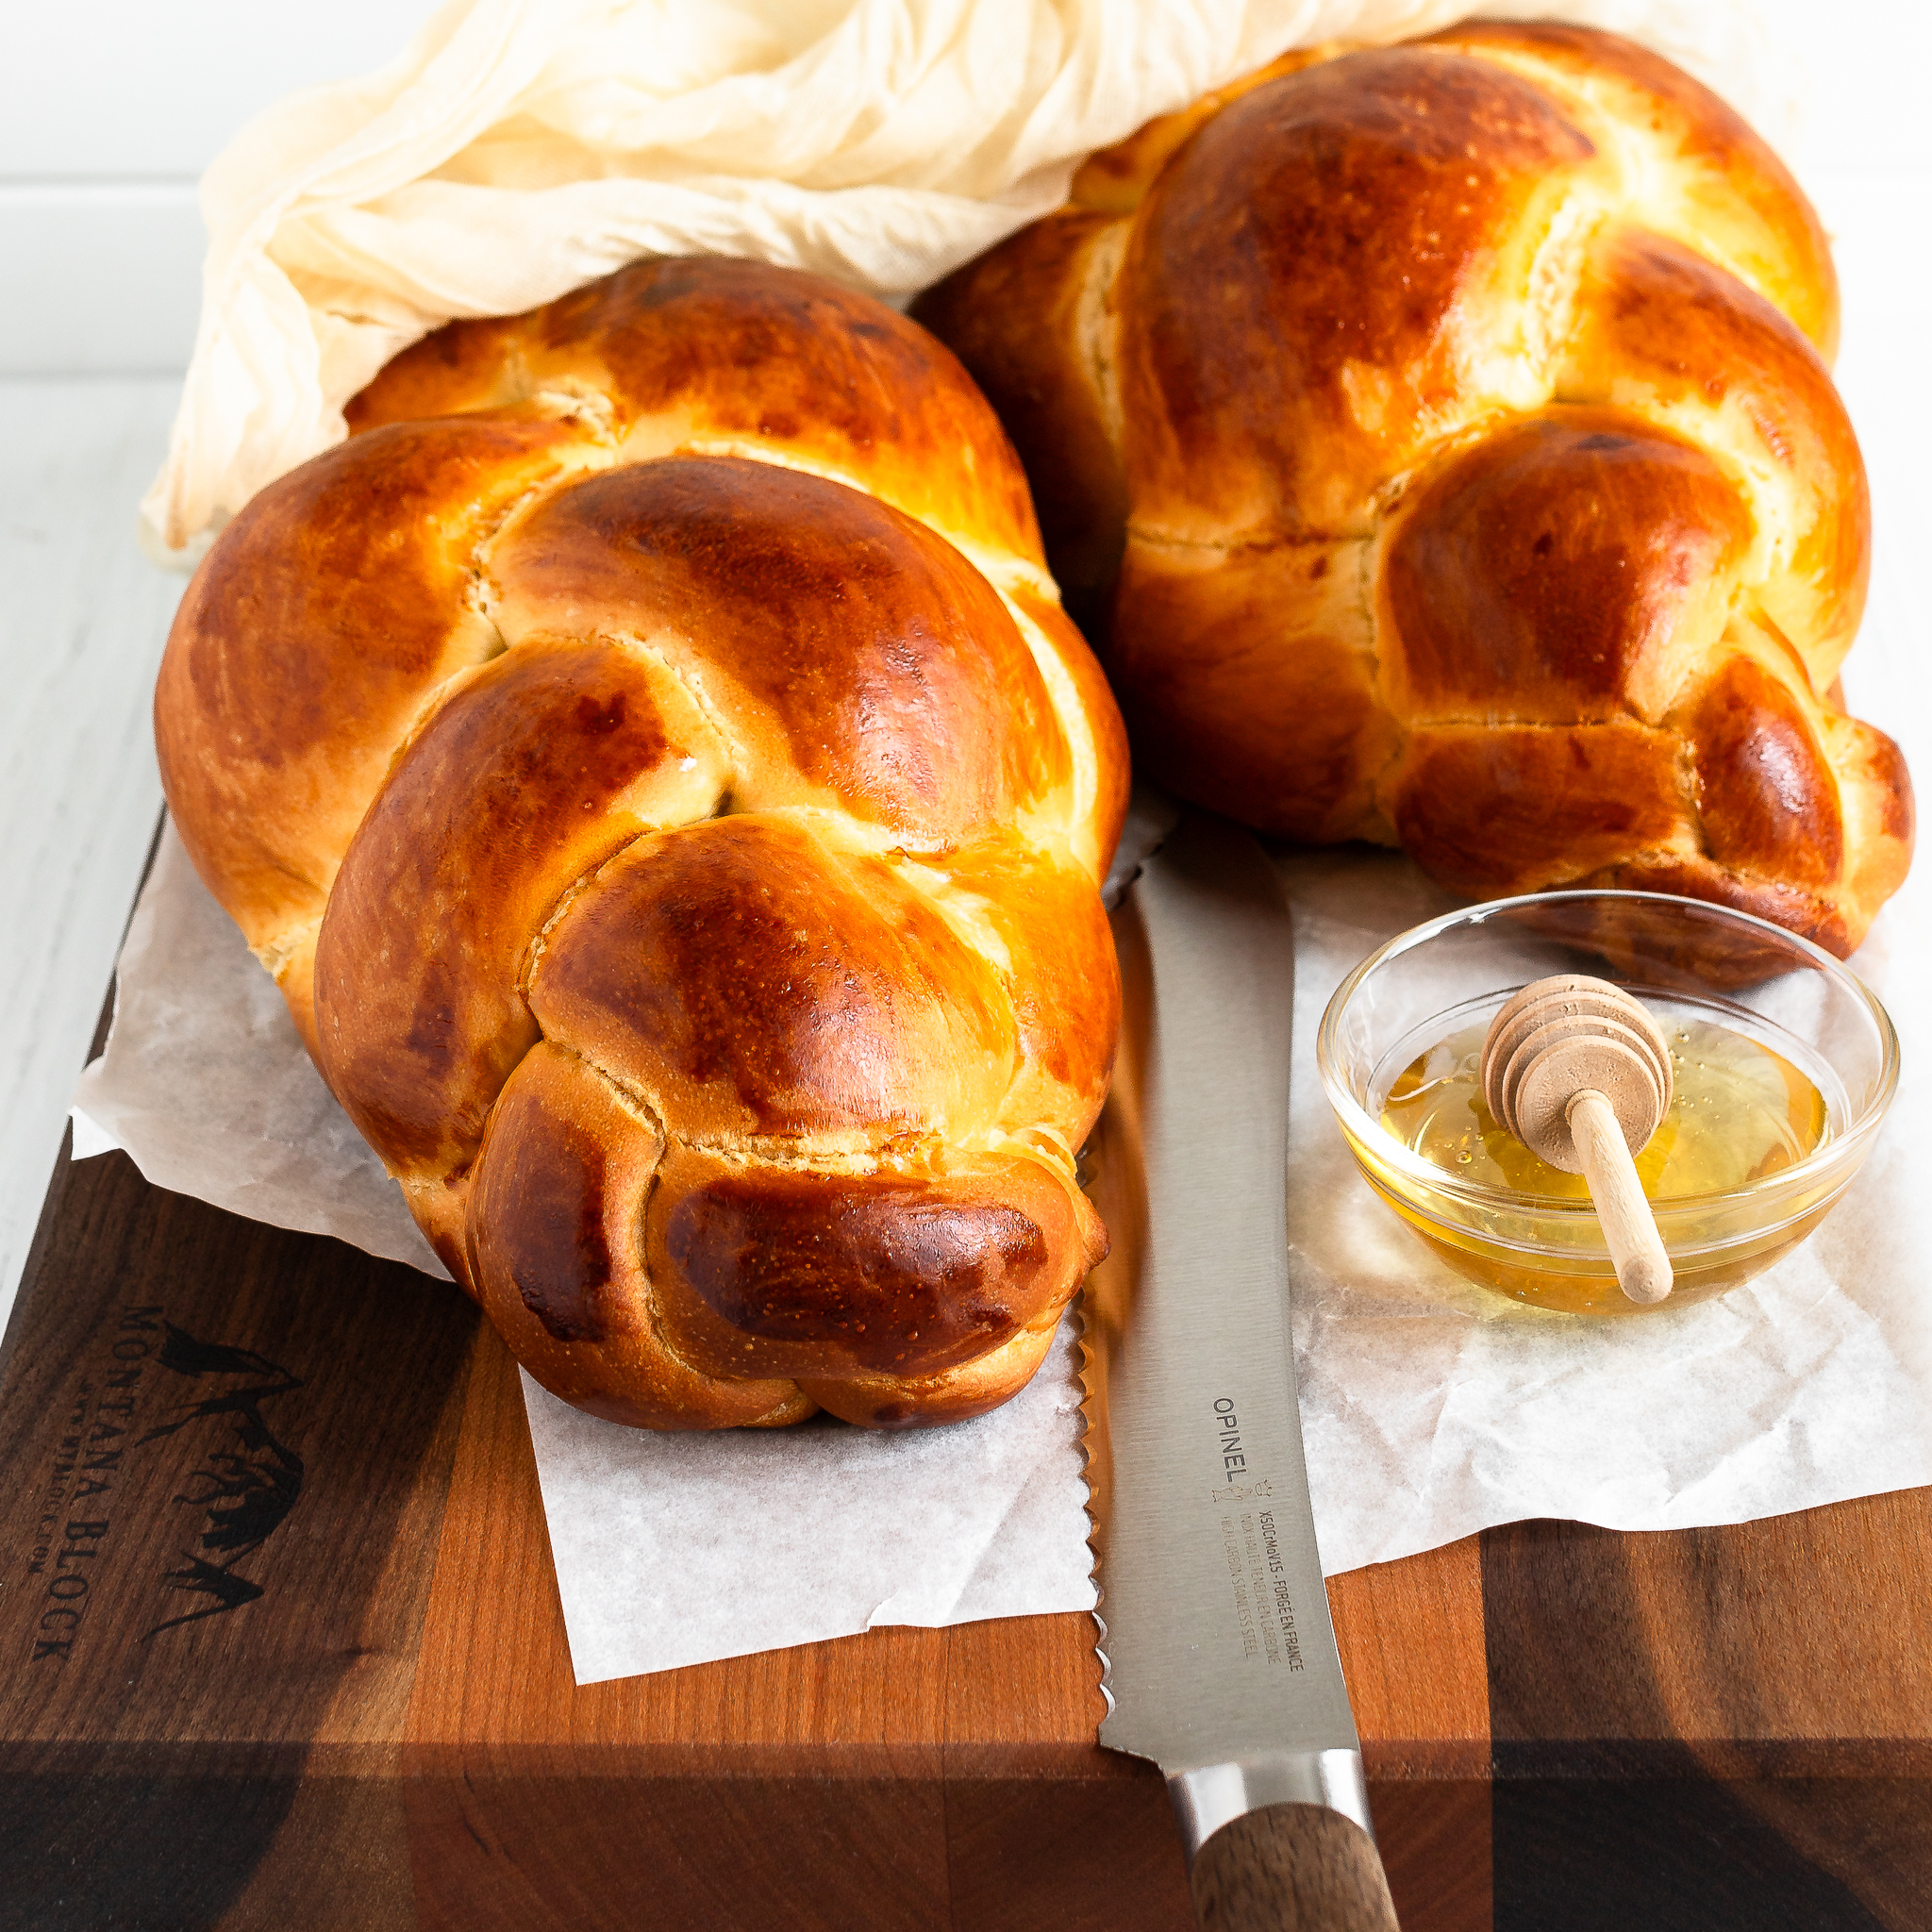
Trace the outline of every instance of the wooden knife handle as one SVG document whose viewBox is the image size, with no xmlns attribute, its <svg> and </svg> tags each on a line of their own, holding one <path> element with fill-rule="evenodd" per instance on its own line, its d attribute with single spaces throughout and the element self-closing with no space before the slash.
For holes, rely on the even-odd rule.
<svg viewBox="0 0 1932 1932">
<path fill-rule="evenodd" d="M 1325 1806 L 1281 1803 L 1241 1815 L 1213 1833 L 1197 1853 L 1190 1879 L 1200 1932 L 1398 1932 L 1396 1915 L 1374 1843 L 1358 1824 Z"/>
</svg>

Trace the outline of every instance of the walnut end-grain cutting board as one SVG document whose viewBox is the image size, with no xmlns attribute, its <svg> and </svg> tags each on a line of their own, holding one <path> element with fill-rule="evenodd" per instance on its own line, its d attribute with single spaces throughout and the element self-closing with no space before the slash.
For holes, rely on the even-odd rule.
<svg viewBox="0 0 1932 1932">
<path fill-rule="evenodd" d="M 840 1932 L 1188 1932 L 1186 1880 L 1158 1774 L 1094 1745 L 1101 1704 L 1091 1619 L 1074 1615 L 868 1636 L 578 1690 L 573 1683 L 514 1365 L 456 1291 L 329 1241 L 258 1226 L 149 1187 L 119 1154 L 58 1170 L 0 1365 L 0 1927 L 26 1932 L 378 1932 L 637 1928 Z M 1520 1525 L 1330 1584 L 1387 1864 L 1407 1932 L 1924 1931 L 1932 1925 L 1932 1492 L 1918 1491 L 1735 1528 L 1631 1538 L 1553 1522 Z"/>
</svg>

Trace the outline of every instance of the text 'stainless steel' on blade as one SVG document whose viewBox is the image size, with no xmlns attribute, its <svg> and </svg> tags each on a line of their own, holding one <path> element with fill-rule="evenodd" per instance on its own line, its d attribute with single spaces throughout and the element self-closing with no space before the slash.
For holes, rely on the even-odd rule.
<svg viewBox="0 0 1932 1932">
<path fill-rule="evenodd" d="M 1191 815 L 1148 863 L 1115 918 L 1125 1001 L 1121 1063 L 1095 1149 L 1095 1189 L 1116 1246 L 1086 1290 L 1089 1442 L 1110 1709 L 1099 1731 L 1103 1745 L 1158 1760 L 1168 1777 L 1204 1927 L 1392 1929 L 1395 1919 L 1372 1840 L 1361 1759 L 1331 1624 L 1312 1523 L 1293 1374 L 1287 1274 L 1286 1165 L 1293 960 L 1290 915 L 1274 872 L 1254 840 L 1222 822 Z"/>
</svg>

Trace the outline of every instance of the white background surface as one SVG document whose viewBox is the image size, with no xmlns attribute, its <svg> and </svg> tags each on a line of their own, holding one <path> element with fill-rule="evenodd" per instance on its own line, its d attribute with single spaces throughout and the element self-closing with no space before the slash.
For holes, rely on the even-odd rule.
<svg viewBox="0 0 1932 1932">
<path fill-rule="evenodd" d="M 195 315 L 200 253 L 192 178 L 245 118 L 292 86 L 368 70 L 397 48 L 429 10 L 426 0 L 338 0 L 326 9 L 282 0 L 176 0 L 169 8 L 98 0 L 90 6 L 12 11 L 0 89 L 0 1309 L 10 1302 L 159 802 L 146 717 L 154 668 L 180 583 L 147 565 L 134 544 L 134 504 L 159 461 Z M 1873 626 L 1845 675 L 1852 707 L 1901 739 L 1924 791 L 1932 790 L 1932 724 L 1922 694 L 1932 656 L 1932 607 L 1915 586 L 1932 534 L 1932 392 L 1923 368 L 1932 330 L 1932 161 L 1919 93 L 1932 60 L 1932 10 L 1912 0 L 1769 0 L 1764 10 L 1800 51 L 1810 97 L 1807 129 L 1789 156 L 1836 239 L 1846 321 L 1838 377 L 1866 450 L 1877 518 Z"/>
<path fill-rule="evenodd" d="M 9 298 L 0 305 L 0 374 L 176 372 L 187 363 L 197 316 L 202 230 L 194 188 L 201 172 L 244 121 L 287 92 L 371 71 L 388 59 L 432 9 L 429 0 L 125 0 L 8 8 L 6 60 L 0 62 L 0 263 L 5 263 Z"/>
</svg>

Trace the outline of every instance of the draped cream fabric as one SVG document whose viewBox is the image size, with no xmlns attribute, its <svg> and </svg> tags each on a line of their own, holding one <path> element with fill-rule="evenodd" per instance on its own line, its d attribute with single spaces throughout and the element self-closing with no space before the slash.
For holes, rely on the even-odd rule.
<svg viewBox="0 0 1932 1932">
<path fill-rule="evenodd" d="M 142 507 L 149 546 L 186 562 L 255 491 L 344 435 L 341 407 L 396 350 L 450 318 L 525 310 L 647 254 L 724 253 L 803 266 L 887 296 L 918 290 L 1059 202 L 1081 158 L 1294 45 L 1336 38 L 1379 42 L 1430 30 L 1471 13 L 1581 20 L 1632 35 L 1723 90 L 1774 140 L 1787 130 L 1788 92 L 1747 0 L 1519 0 L 1479 8 L 1461 0 L 449 0 L 397 59 L 372 77 L 292 95 L 248 125 L 205 176 L 201 201 L 209 234 L 200 329 L 166 464 Z"/>
</svg>

